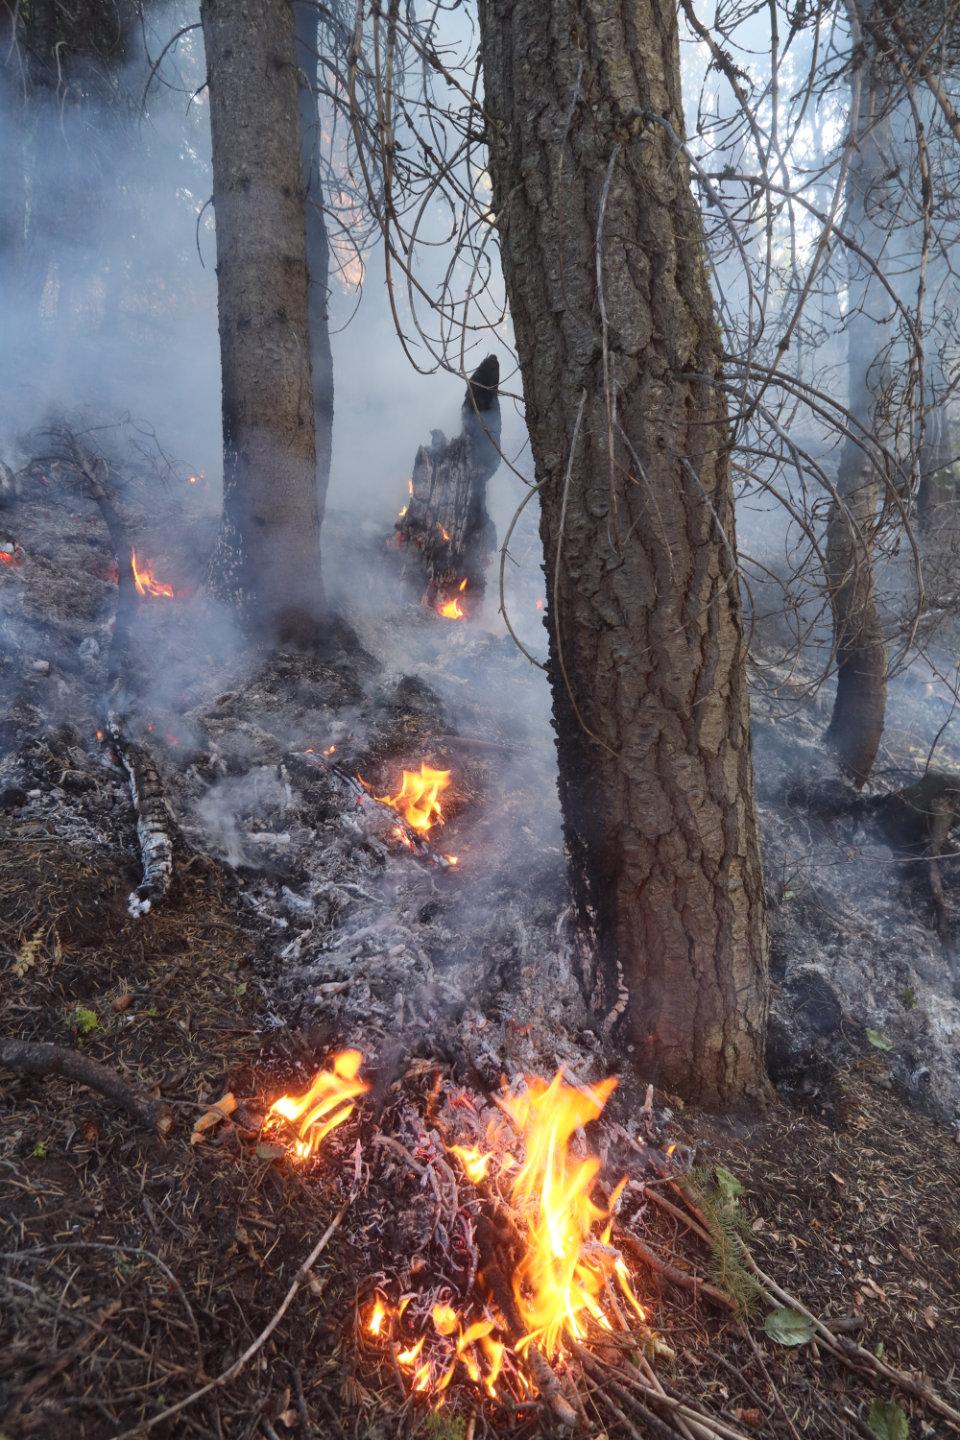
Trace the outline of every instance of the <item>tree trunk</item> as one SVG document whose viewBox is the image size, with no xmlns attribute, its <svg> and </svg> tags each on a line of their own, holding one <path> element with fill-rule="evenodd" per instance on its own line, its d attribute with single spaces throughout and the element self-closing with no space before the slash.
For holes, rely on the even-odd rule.
<svg viewBox="0 0 960 1440">
<path fill-rule="evenodd" d="M 201 9 L 210 96 L 222 381 L 224 460 L 223 522 L 213 581 L 238 605 L 251 628 L 277 642 L 313 640 L 322 603 L 305 227 L 305 190 L 300 161 L 300 128 L 293 14 L 289 0 L 203 0 Z"/>
<path fill-rule="evenodd" d="M 705 268 L 702 231 L 684 160 L 672 138 L 682 127 L 676 10 L 671 0 L 639 0 L 626 8 L 608 0 L 480 0 L 480 19 L 494 197 L 538 484 L 549 601 L 550 674 L 558 739 L 561 800 L 579 914 L 590 927 L 595 966 L 585 977 L 595 1011 L 637 1075 L 700 1103 L 726 1105 L 763 1091 L 767 982 L 765 910 L 753 799 L 748 703 L 718 332 Z"/>
<path fill-rule="evenodd" d="M 329 326 L 329 244 L 325 221 L 321 168 L 321 141 L 317 97 L 319 29 L 319 11 L 314 3 L 294 5 L 299 92 L 301 165 L 306 182 L 305 230 L 308 279 L 309 325 L 316 449 L 317 512 L 322 523 L 331 465 L 334 400 L 334 378 Z"/>
<path fill-rule="evenodd" d="M 953 440 L 948 412 L 947 385 L 942 372 L 938 366 L 936 375 L 928 375 L 927 392 L 932 402 L 927 414 L 919 460 L 919 488 L 917 500 L 918 517 L 922 531 L 936 543 L 944 530 L 952 531 L 954 491 L 952 467 L 955 459 Z"/>
<path fill-rule="evenodd" d="M 488 356 L 470 377 L 461 411 L 461 434 L 448 442 L 442 431 L 434 430 L 430 446 L 420 446 L 415 459 L 409 498 L 394 527 L 401 551 L 403 573 L 414 581 L 425 603 L 449 618 L 465 618 L 479 609 L 485 589 L 486 573 L 496 549 L 496 533 L 486 507 L 486 485 L 500 464 L 499 364 L 495 355 Z"/>
<path fill-rule="evenodd" d="M 14 0 L 0 0 L 0 307 L 9 315 L 13 309 L 13 298 L 20 290 L 26 228 L 26 197 L 24 127 L 25 92 L 20 72 L 21 56 L 18 46 L 17 19 Z"/>
<path fill-rule="evenodd" d="M 871 774 L 883 731 L 887 680 L 886 646 L 877 602 L 873 561 L 873 544 L 879 494 L 877 461 L 857 443 L 858 431 L 844 440 L 837 481 L 838 502 L 831 504 L 826 530 L 826 560 L 831 599 L 838 678 L 834 708 L 827 734 L 841 765 L 859 787 Z M 890 311 L 890 303 L 878 283 L 872 266 L 881 264 L 886 233 L 882 222 L 887 196 L 885 149 L 889 146 L 888 89 L 880 75 L 872 40 L 863 40 L 862 80 L 854 140 L 856 148 L 848 172 L 844 226 L 867 258 L 848 250 L 848 409 L 868 434 L 878 429 L 885 366 L 882 352 L 890 330 L 878 325 L 878 317 Z"/>
</svg>

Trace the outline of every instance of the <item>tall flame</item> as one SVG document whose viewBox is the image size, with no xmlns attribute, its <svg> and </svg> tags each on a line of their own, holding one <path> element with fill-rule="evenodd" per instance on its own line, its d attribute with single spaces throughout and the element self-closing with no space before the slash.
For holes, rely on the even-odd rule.
<svg viewBox="0 0 960 1440">
<path fill-rule="evenodd" d="M 389 805 L 398 810 L 411 828 L 426 834 L 435 822 L 442 822 L 443 817 L 439 797 L 450 785 L 450 771 L 436 770 L 421 762 L 420 773 L 403 770 L 400 791 L 394 796 L 377 796 L 378 801 Z"/>
<path fill-rule="evenodd" d="M 332 1069 L 319 1071 L 310 1087 L 300 1098 L 286 1094 L 273 1103 L 267 1114 L 275 1115 L 292 1124 L 298 1122 L 295 1152 L 299 1158 L 307 1158 L 317 1150 L 325 1137 L 334 1129 L 346 1121 L 355 1109 L 354 1100 L 369 1089 L 369 1084 L 358 1076 L 364 1058 L 359 1050 L 346 1050 L 333 1055 Z"/>
<path fill-rule="evenodd" d="M 564 1337 L 583 1339 L 589 1317 L 607 1330 L 611 1327 L 600 1302 L 608 1280 L 613 1279 L 641 1319 L 644 1312 L 630 1287 L 627 1271 L 616 1251 L 609 1246 L 610 1223 L 599 1238 L 592 1232 L 609 1218 L 609 1210 L 599 1207 L 590 1196 L 601 1163 L 594 1155 L 581 1159 L 572 1154 L 569 1146 L 576 1130 L 598 1117 L 617 1083 L 614 1077 L 584 1090 L 566 1084 L 560 1071 L 549 1084 L 540 1077 L 529 1077 L 524 1093 L 505 1096 L 499 1102 L 523 1140 L 525 1157 L 512 1182 L 511 1197 L 526 1226 L 526 1248 L 513 1278 L 514 1299 L 527 1331 L 516 1345 L 518 1354 L 534 1343 L 551 1359 L 562 1347 Z"/>
<path fill-rule="evenodd" d="M 467 588 L 468 581 L 465 577 L 458 587 L 458 592 L 445 602 L 436 606 L 437 613 L 445 618 L 454 619 L 465 619 L 465 612 L 459 598 Z"/>
<path fill-rule="evenodd" d="M 131 553 L 131 563 L 136 591 L 142 596 L 148 595 L 154 597 L 173 598 L 174 594 L 173 587 L 165 582 L 159 582 L 154 576 L 149 562 L 145 562 L 142 566 L 138 560 L 137 553 L 134 548 Z"/>
</svg>

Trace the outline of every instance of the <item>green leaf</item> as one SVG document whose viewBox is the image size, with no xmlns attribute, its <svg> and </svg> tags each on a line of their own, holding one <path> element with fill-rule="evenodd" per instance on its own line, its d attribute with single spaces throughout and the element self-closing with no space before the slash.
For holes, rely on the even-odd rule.
<svg viewBox="0 0 960 1440">
<path fill-rule="evenodd" d="M 96 1012 L 87 1007 L 77 1006 L 71 1017 L 71 1023 L 74 1029 L 82 1036 L 88 1035 L 99 1027 L 99 1020 Z"/>
<path fill-rule="evenodd" d="M 734 1174 L 724 1167 L 719 1165 L 713 1168 L 717 1185 L 724 1199 L 732 1205 L 736 1205 L 743 1191 L 743 1186 Z"/>
<path fill-rule="evenodd" d="M 894 1048 L 892 1042 L 879 1032 L 870 1028 L 866 1028 L 866 1037 L 870 1045 L 881 1051 L 888 1052 Z"/>
<path fill-rule="evenodd" d="M 807 1343 L 814 1337 L 815 1327 L 811 1319 L 797 1311 L 787 1308 L 778 1308 L 768 1314 L 764 1325 L 765 1333 L 777 1343 L 786 1346 L 799 1346 Z"/>
<path fill-rule="evenodd" d="M 909 1440 L 909 1423 L 907 1415 L 896 1403 L 889 1401 L 875 1401 L 871 1407 L 868 1418 L 868 1427 L 877 1440 Z"/>
</svg>

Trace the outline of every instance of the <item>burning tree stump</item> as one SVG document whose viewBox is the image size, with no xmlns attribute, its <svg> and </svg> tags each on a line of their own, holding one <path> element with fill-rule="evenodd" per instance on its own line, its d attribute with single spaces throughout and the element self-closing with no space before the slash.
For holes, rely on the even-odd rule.
<svg viewBox="0 0 960 1440">
<path fill-rule="evenodd" d="M 395 526 L 397 543 L 402 553 L 402 572 L 422 588 L 423 602 L 451 619 L 463 618 L 479 606 L 485 587 L 485 574 L 496 548 L 496 533 L 486 509 L 486 485 L 499 466 L 501 422 L 498 393 L 500 367 L 496 356 L 488 356 L 470 377 L 462 408 L 462 433 L 449 441 L 442 431 L 433 430 L 430 446 L 420 446 L 414 463 L 409 498 Z"/>
</svg>

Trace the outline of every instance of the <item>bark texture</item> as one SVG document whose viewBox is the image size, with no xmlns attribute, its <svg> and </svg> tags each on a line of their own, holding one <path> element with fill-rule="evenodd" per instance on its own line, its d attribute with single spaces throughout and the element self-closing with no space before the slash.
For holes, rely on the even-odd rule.
<svg viewBox="0 0 960 1440">
<path fill-rule="evenodd" d="M 595 967 L 584 980 L 622 1063 L 677 1094 L 721 1106 L 765 1089 L 763 1060 L 767 1004 L 766 924 L 754 807 L 744 645 L 736 570 L 726 416 L 720 381 L 720 345 L 704 263 L 703 236 L 685 161 L 673 140 L 682 125 L 676 8 L 669 0 L 642 0 L 625 7 L 608 0 L 480 0 L 480 19 L 494 197 L 538 484 L 549 599 L 550 670 L 559 753 L 561 797 L 578 909 L 590 927 Z"/>
<path fill-rule="evenodd" d="M 321 165 L 320 130 L 317 95 L 320 24 L 320 12 L 312 1 L 308 4 L 295 4 L 296 56 L 299 73 L 299 100 L 301 163 L 306 185 L 305 231 L 308 278 L 308 305 L 314 416 L 316 439 L 316 475 L 319 518 L 322 523 L 331 465 L 334 406 L 334 377 L 329 325 L 329 243 L 325 220 Z"/>
<path fill-rule="evenodd" d="M 837 495 L 827 519 L 826 556 L 832 608 L 838 687 L 827 737 L 841 765 L 859 787 L 871 773 L 883 732 L 887 681 L 886 645 L 877 601 L 873 560 L 873 545 L 881 478 L 874 457 L 858 442 L 859 432 L 852 432 L 843 443 L 837 481 Z M 890 168 L 889 94 L 871 40 L 861 46 L 861 86 L 856 122 L 855 147 L 848 172 L 844 228 L 857 242 L 863 257 L 848 249 L 848 408 L 866 432 L 882 429 L 881 405 L 884 376 L 883 350 L 889 338 L 889 328 L 877 323 L 891 308 L 876 278 L 874 266 L 881 264 L 887 232 L 884 224 Z"/>
<path fill-rule="evenodd" d="M 300 122 L 293 14 L 289 0 L 203 0 L 201 11 L 209 81 L 216 232 L 224 446 L 223 528 L 215 564 L 215 582 L 238 603 L 250 624 L 277 641 L 310 640 L 322 603 L 313 394 L 311 377 L 305 218 L 305 188 L 300 159 Z"/>
<path fill-rule="evenodd" d="M 926 419 L 925 431 L 919 457 L 919 485 L 917 505 L 921 528 L 929 538 L 935 540 L 944 529 L 952 530 L 956 498 L 952 466 L 956 458 L 954 442 L 946 400 L 939 400 L 934 403 Z M 944 377 L 940 373 L 934 383 L 928 382 L 929 388 L 935 396 L 944 384 Z"/>
</svg>

